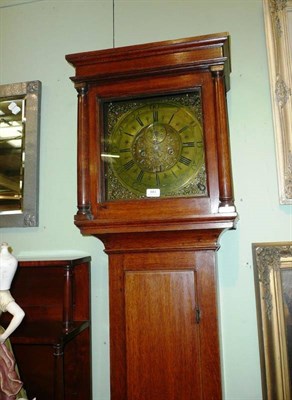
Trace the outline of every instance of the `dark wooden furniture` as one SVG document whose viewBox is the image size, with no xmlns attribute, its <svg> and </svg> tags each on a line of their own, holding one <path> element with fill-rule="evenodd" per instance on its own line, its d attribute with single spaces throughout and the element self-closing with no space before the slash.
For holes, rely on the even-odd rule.
<svg viewBox="0 0 292 400">
<path fill-rule="evenodd" d="M 21 377 L 28 395 L 29 399 L 35 398 L 43 400 L 88 400 L 92 399 L 91 390 L 91 337 L 90 314 L 90 256 L 85 258 L 27 261 L 19 261 L 18 268 L 12 285 L 11 292 L 17 302 L 24 310 L 26 314 L 22 323 L 12 335 L 11 340 Z"/>
<path fill-rule="evenodd" d="M 199 37 L 68 55 L 66 59 L 75 67 L 75 75 L 72 79 L 78 92 L 78 211 L 75 217 L 75 223 L 82 233 L 93 235 L 102 240 L 109 258 L 110 325 L 111 365 L 111 400 L 218 400 L 222 397 L 219 347 L 216 284 L 216 253 L 219 248 L 219 237 L 225 230 L 235 228 L 237 217 L 233 196 L 226 99 L 226 92 L 229 88 L 230 61 L 228 35 L 224 33 Z M 140 99 L 172 93 L 185 93 L 197 88 L 201 94 L 207 186 L 207 194 L 202 196 L 191 196 L 177 195 L 165 198 L 122 198 L 112 201 L 107 201 L 105 185 L 106 180 L 104 163 L 102 162 L 106 116 L 104 104 L 122 99 Z"/>
</svg>

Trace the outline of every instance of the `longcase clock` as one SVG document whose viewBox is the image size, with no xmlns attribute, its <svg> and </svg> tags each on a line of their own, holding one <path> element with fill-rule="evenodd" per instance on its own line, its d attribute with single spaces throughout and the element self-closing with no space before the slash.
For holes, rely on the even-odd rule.
<svg viewBox="0 0 292 400">
<path fill-rule="evenodd" d="M 178 400 L 221 399 L 221 381 L 216 286 L 216 253 L 219 247 L 219 237 L 224 230 L 235 228 L 237 217 L 233 195 L 226 98 L 230 72 L 229 37 L 226 32 L 204 36 L 67 55 L 65 59 L 75 67 L 75 76 L 71 78 L 78 93 L 78 210 L 75 216 L 75 224 L 84 235 L 92 235 L 103 241 L 109 260 L 111 400 Z"/>
</svg>

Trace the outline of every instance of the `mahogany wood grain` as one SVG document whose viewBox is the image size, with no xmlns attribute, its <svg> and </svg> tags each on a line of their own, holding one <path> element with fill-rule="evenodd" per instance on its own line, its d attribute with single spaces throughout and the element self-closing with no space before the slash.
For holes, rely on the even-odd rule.
<svg viewBox="0 0 292 400">
<path fill-rule="evenodd" d="M 109 257 L 111 400 L 218 400 L 222 399 L 216 285 L 217 264 L 216 259 L 220 236 L 225 230 L 236 228 L 237 213 L 234 205 L 226 98 L 226 93 L 229 89 L 230 61 L 228 33 L 210 35 L 67 55 L 65 59 L 75 67 L 75 76 L 71 78 L 79 94 L 78 127 L 78 210 L 75 216 L 75 224 L 84 235 L 92 235 L 101 240 Z M 200 88 L 202 109 L 207 187 L 207 196 L 140 199 L 106 201 L 103 165 L 101 158 L 104 137 L 103 104 L 109 101 L 189 92 L 195 88 Z"/>
<path fill-rule="evenodd" d="M 201 399 L 207 400 L 212 399 L 217 400 L 221 399 L 221 383 L 216 284 L 216 253 L 218 246 L 215 241 L 206 245 L 206 250 L 202 249 L 204 243 L 195 241 L 196 235 L 189 233 L 187 252 L 180 248 L 181 238 L 176 234 L 176 243 L 172 238 L 171 251 L 161 235 L 160 239 L 161 249 L 148 247 L 141 237 L 136 241 L 138 248 L 121 247 L 120 235 L 110 241 L 109 260 L 110 294 L 110 307 L 111 367 L 111 400 L 130 400 L 179 399 L 186 400 Z M 192 250 L 190 244 L 193 239 Z M 127 243 L 126 237 L 123 244 Z"/>
<path fill-rule="evenodd" d="M 84 77 L 87 81 L 97 82 L 116 79 L 120 81 L 124 76 L 128 79 L 135 78 L 138 76 L 153 75 L 167 71 L 170 75 L 176 70 L 184 71 L 207 68 L 212 64 L 227 63 L 227 67 L 230 72 L 230 65 L 228 57 L 229 51 L 228 33 L 224 32 L 219 34 L 159 42 L 95 51 L 67 55 L 66 60 L 74 66 L 76 70 L 75 78 L 72 78 L 75 82 L 84 81 Z M 226 82 L 228 83 L 229 74 L 226 74 Z"/>
<path fill-rule="evenodd" d="M 128 394 L 128 399 L 143 399 L 159 400 L 164 398 L 170 400 L 187 400 L 193 398 L 201 398 L 201 367 L 199 337 L 199 325 L 196 321 L 196 286 L 195 271 L 191 270 L 163 271 L 126 271 L 125 276 L 125 303 Z"/>
<path fill-rule="evenodd" d="M 222 66 L 219 67 L 211 68 L 214 80 L 215 88 L 216 115 L 217 133 L 218 156 L 219 162 L 218 168 L 219 180 L 219 193 L 220 207 L 227 207 L 234 204 L 233 189 L 232 183 L 231 158 L 230 152 L 229 135 L 225 132 L 229 132 L 228 121 L 226 117 L 227 113 L 227 108 L 225 94 L 226 91 L 223 78 L 224 70 Z M 224 179 L 225 175 L 229 177 L 229 179 Z"/>
</svg>

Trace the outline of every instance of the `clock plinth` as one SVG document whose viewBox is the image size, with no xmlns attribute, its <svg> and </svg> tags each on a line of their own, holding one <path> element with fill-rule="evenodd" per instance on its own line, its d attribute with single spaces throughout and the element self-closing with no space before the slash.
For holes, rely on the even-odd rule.
<svg viewBox="0 0 292 400">
<path fill-rule="evenodd" d="M 228 33 L 212 35 L 69 55 L 65 58 L 75 67 L 76 73 L 72 79 L 78 92 L 78 211 L 75 217 L 75 224 L 83 234 L 95 236 L 103 242 L 109 258 L 110 328 L 111 357 L 111 400 L 166 400 L 221 399 L 221 381 L 216 294 L 216 258 L 221 232 L 235 227 L 237 218 L 233 195 L 226 98 L 226 92 L 229 88 L 230 61 Z"/>
</svg>

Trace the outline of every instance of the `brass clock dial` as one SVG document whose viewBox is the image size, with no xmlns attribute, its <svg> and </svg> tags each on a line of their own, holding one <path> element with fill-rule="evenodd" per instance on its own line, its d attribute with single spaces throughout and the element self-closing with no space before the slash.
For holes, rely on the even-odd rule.
<svg viewBox="0 0 292 400">
<path fill-rule="evenodd" d="M 204 195 L 206 190 L 206 180 L 204 164 L 204 140 L 202 126 L 200 120 L 199 93 L 165 96 L 149 99 L 130 100 L 123 102 L 111 102 L 105 107 L 106 113 L 107 127 L 105 137 L 105 150 L 102 156 L 104 161 L 106 173 L 105 191 L 107 200 L 150 197 L 172 197 L 190 195 Z"/>
</svg>

